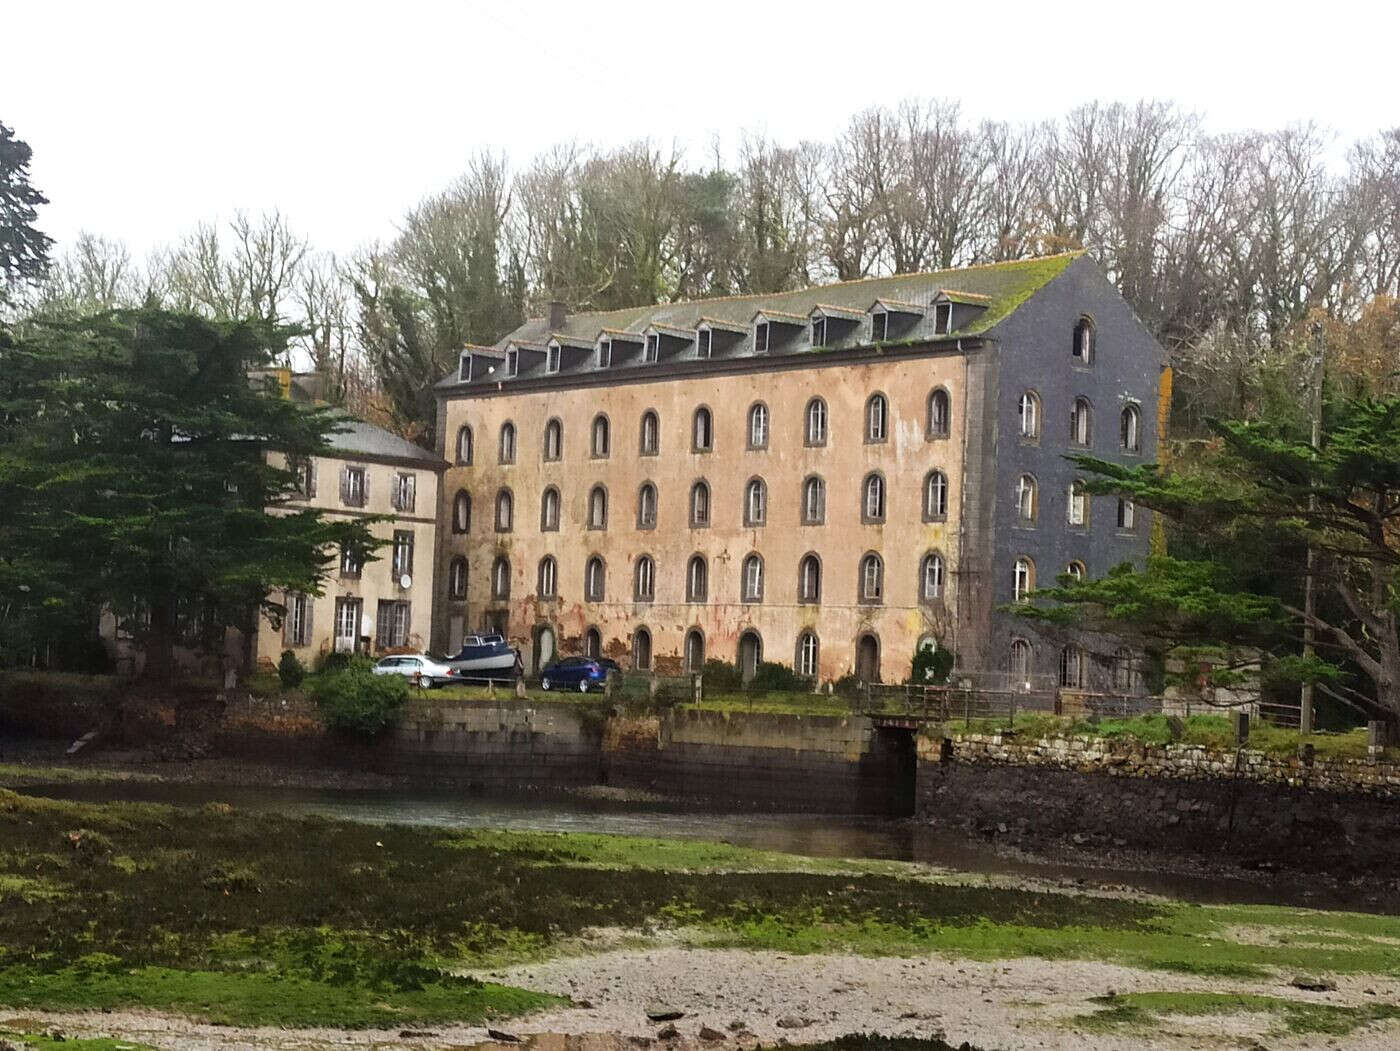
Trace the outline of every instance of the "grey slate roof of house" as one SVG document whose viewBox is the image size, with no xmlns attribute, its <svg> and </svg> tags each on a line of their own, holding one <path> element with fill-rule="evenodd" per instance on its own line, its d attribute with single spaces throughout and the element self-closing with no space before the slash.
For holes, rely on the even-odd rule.
<svg viewBox="0 0 1400 1051">
<path fill-rule="evenodd" d="M 443 466 L 443 461 L 433 452 L 415 444 L 383 428 L 349 417 L 342 417 L 337 430 L 328 437 L 332 453 L 356 454 L 380 458 L 422 463 L 434 467 Z"/>
</svg>

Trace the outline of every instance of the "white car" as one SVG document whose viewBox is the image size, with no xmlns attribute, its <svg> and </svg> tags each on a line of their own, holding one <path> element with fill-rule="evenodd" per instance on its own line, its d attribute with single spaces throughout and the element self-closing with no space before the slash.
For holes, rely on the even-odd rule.
<svg viewBox="0 0 1400 1051">
<path fill-rule="evenodd" d="M 426 654 L 419 655 L 408 654 L 387 656 L 378 661 L 373 669 L 375 674 L 390 675 L 399 675 L 416 682 L 420 682 L 428 688 L 460 681 L 457 670 L 439 660 Z"/>
</svg>

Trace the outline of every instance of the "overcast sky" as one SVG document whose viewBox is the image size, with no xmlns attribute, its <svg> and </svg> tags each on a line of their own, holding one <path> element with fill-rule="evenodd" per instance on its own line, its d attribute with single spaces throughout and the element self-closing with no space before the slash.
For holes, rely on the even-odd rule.
<svg viewBox="0 0 1400 1051">
<path fill-rule="evenodd" d="M 51 198 L 41 226 L 62 242 L 83 229 L 125 239 L 139 255 L 205 219 L 277 206 L 317 247 L 346 253 L 365 241 L 392 236 L 397 218 L 420 197 L 447 184 L 479 148 L 506 150 L 517 164 L 561 139 L 613 145 L 644 137 L 681 143 L 697 162 L 717 135 L 732 144 L 740 129 L 762 130 L 781 141 L 830 136 L 858 109 L 911 96 L 958 97 L 969 119 L 1047 120 L 1088 99 L 1170 98 L 1202 113 L 1213 131 L 1315 121 L 1337 130 L 1339 157 L 1353 139 L 1400 122 L 1400 83 L 1396 71 L 1400 3 L 1341 0 L 1328 4 L 1116 0 L 1111 3 L 801 3 L 513 3 L 488 0 L 95 2 L 0 0 L 0 119 L 34 147 L 33 182 Z"/>
</svg>

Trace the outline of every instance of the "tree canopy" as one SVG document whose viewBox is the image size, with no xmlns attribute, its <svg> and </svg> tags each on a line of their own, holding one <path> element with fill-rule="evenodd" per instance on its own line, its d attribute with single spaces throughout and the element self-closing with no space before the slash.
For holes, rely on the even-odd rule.
<svg viewBox="0 0 1400 1051">
<path fill-rule="evenodd" d="M 284 612 L 276 593 L 285 590 L 319 592 L 321 579 L 342 545 L 368 558 L 378 543 L 369 533 L 370 520 L 334 521 L 313 510 L 288 507 L 299 491 L 293 464 L 326 448 L 337 419 L 331 411 L 294 402 L 249 379 L 251 371 L 270 365 L 285 345 L 288 332 L 260 321 L 220 321 L 150 308 L 38 323 L 0 341 L 0 560 L 0 585 L 8 616 L 41 618 L 111 609 L 145 647 L 147 676 L 159 680 L 169 676 L 176 641 L 220 653 L 226 627 L 251 628 L 260 611 L 276 620 Z"/>
<path fill-rule="evenodd" d="M 35 227 L 38 206 L 48 203 L 47 198 L 30 184 L 28 171 L 33 152 L 26 142 L 17 138 L 12 130 L 0 121 L 0 306 L 4 306 L 21 283 L 36 281 L 44 275 L 52 240 Z"/>
</svg>

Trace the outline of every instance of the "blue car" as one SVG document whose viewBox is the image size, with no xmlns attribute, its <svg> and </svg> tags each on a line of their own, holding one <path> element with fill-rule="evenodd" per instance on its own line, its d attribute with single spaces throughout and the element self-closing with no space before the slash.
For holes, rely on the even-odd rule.
<svg viewBox="0 0 1400 1051">
<path fill-rule="evenodd" d="M 563 658 L 547 665 L 541 670 L 540 685 L 543 690 L 574 688 L 585 693 L 595 688 L 602 689 L 609 673 L 620 669 L 616 662 L 607 658 L 593 658 L 577 656 Z"/>
</svg>

